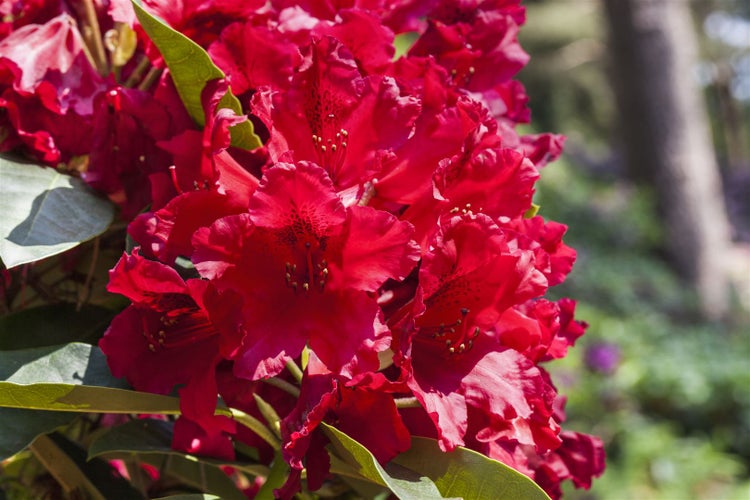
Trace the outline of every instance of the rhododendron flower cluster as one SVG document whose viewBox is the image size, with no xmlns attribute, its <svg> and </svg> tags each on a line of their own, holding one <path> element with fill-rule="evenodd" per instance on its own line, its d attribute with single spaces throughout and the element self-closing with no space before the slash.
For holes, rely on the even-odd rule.
<svg viewBox="0 0 750 500">
<path fill-rule="evenodd" d="M 382 464 L 409 448 L 411 436 L 436 437 L 443 452 L 461 446 L 474 449 L 531 477 L 555 498 L 564 479 L 584 488 L 605 468 L 602 444 L 596 437 L 564 430 L 564 397 L 559 395 L 543 363 L 564 356 L 587 326 L 574 318 L 575 301 L 543 299 L 548 288 L 562 282 L 573 266 L 575 251 L 561 241 L 567 227 L 538 216 L 531 199 L 542 168 L 560 154 L 564 138 L 555 134 L 521 135 L 515 126 L 530 119 L 524 87 L 513 77 L 529 60 L 516 38 L 526 15 L 518 0 L 353 1 L 337 2 L 143 0 L 143 7 L 200 45 L 227 77 L 208 81 L 201 93 L 204 123 L 197 126 L 182 103 L 163 57 L 142 29 L 128 1 L 92 2 L 104 42 L 98 56 L 80 29 L 87 15 L 60 0 L 8 4 L 0 45 L 0 79 L 3 137 L 1 150 L 20 150 L 52 166 L 64 164 L 119 205 L 135 247 L 111 270 L 108 290 L 130 298 L 131 305 L 116 317 L 100 343 L 114 375 L 125 377 L 136 390 L 167 394 L 179 387 L 181 410 L 172 446 L 193 453 L 231 459 L 236 441 L 258 447 L 262 457 L 272 452 L 258 437 L 226 416 L 216 415 L 217 401 L 259 416 L 254 393 L 270 403 L 281 418 L 282 455 L 292 470 L 279 496 L 297 493 L 304 469 L 309 490 L 319 488 L 329 472 L 321 421 L 331 423 L 367 447 Z M 232 146 L 232 127 L 250 120 L 263 145 L 251 151 Z M 229 92 L 239 98 L 242 114 L 221 105 Z M 396 57 L 396 45 L 410 47 Z"/>
</svg>

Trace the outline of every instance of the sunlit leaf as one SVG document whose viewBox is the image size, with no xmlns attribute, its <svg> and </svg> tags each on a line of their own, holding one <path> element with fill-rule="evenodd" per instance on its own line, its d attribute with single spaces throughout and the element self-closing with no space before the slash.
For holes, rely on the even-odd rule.
<svg viewBox="0 0 750 500">
<path fill-rule="evenodd" d="M 115 207 L 108 201 L 99 197 L 79 179 L 60 173 L 53 169 L 30 164 L 21 163 L 0 157 L 0 214 L 0 257 L 7 268 L 35 261 L 61 253 L 104 232 L 113 220 Z"/>
<path fill-rule="evenodd" d="M 459 447 L 448 453 L 442 452 L 435 439 L 413 437 L 411 447 L 408 451 L 399 455 L 391 462 L 406 467 L 430 478 L 445 497 L 461 497 L 466 500 L 491 498 L 496 499 L 506 499 L 549 500 L 545 492 L 528 477 L 501 463 L 474 451 Z"/>
<path fill-rule="evenodd" d="M 197 44 L 179 32 L 174 30 L 142 8 L 137 1 L 133 1 L 135 12 L 144 30 L 159 50 L 167 65 L 176 88 L 188 112 L 195 122 L 202 126 L 206 123 L 201 99 L 201 94 L 207 82 L 225 77 L 224 73 L 214 65 L 206 51 Z M 247 120 L 230 128 L 232 145 L 244 149 L 251 150 L 261 146 L 261 141 L 255 132 L 251 121 Z M 230 91 L 220 100 L 219 107 L 232 109 L 239 117 L 243 115 L 241 103 Z"/>
<path fill-rule="evenodd" d="M 332 444 L 332 471 L 340 474 L 347 475 L 356 474 L 352 477 L 361 477 L 388 488 L 401 499 L 412 499 L 416 500 L 427 499 L 439 499 L 444 498 L 434 483 L 427 477 L 405 467 L 399 466 L 390 466 L 387 471 L 365 447 L 334 427 L 321 423 L 322 428 Z"/>
<path fill-rule="evenodd" d="M 103 387 L 53 383 L 19 384 L 8 382 L 0 382 L 0 406 L 18 408 L 63 411 L 112 413 L 135 413 L 180 414 L 178 398 L 128 390 Z"/>
<path fill-rule="evenodd" d="M 9 351 L 0 351 L 0 380 L 17 384 L 33 384 L 37 383 L 86 385 L 119 388 L 124 388 L 128 386 L 123 380 L 113 377 L 107 365 L 105 356 L 99 348 L 88 344 L 78 343 L 71 343 L 60 346 L 51 346 Z"/>
<path fill-rule="evenodd" d="M 401 499 L 446 498 L 462 498 L 466 500 L 481 500 L 489 498 L 500 500 L 509 500 L 521 498 L 531 500 L 550 500 L 545 492 L 529 478 L 507 466 L 473 451 L 460 447 L 449 453 L 442 452 L 434 439 L 413 437 L 411 448 L 384 466 L 380 465 L 366 448 L 332 426 L 320 424 L 332 443 L 332 471 L 345 477 L 364 478 L 388 488 Z"/>
<path fill-rule="evenodd" d="M 85 344 L 74 343 L 63 346 L 54 346 L 8 351 L 0 351 L 0 380 L 21 384 L 48 381 L 69 384 L 86 384 L 115 387 L 125 387 L 125 383 L 110 374 L 103 354 L 98 348 Z M 32 442 L 36 436 L 53 430 L 68 423 L 75 417 L 76 413 L 31 410 L 17 407 L 9 408 L 0 407 L 0 458 L 6 458 L 16 453 Z M 5 392 L 0 389 L 0 396 L 4 396 Z M 23 337 L 23 332 L 19 330 L 18 335 Z"/>
</svg>

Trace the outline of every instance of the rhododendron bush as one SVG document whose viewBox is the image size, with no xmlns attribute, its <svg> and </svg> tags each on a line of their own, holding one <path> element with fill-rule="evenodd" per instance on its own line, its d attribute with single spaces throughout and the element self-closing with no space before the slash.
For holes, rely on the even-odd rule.
<svg viewBox="0 0 750 500">
<path fill-rule="evenodd" d="M 4 318 L 0 326 L 0 416 L 4 474 L 12 474 L 33 459 L 69 493 L 124 498 L 200 492 L 226 497 L 396 496 L 406 498 L 558 498 L 563 480 L 586 489 L 605 467 L 600 439 L 565 429 L 564 403 L 544 365 L 565 355 L 587 326 L 575 318 L 576 301 L 544 299 L 547 289 L 562 282 L 573 266 L 576 252 L 562 241 L 566 226 L 543 218 L 532 201 L 537 178 L 560 153 L 564 138 L 555 134 L 522 135 L 516 125 L 530 121 L 524 88 L 514 77 L 529 59 L 516 40 L 526 15 L 518 0 L 375 1 L 327 2 L 163 0 L 39 0 L 4 3 L 0 46 L 2 218 L 0 222 Z"/>
</svg>

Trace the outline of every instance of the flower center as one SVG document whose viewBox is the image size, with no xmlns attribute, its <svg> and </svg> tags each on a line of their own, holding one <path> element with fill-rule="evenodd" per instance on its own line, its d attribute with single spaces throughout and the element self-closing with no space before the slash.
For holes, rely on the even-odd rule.
<svg viewBox="0 0 750 500">
<path fill-rule="evenodd" d="M 342 128 L 334 133 L 328 134 L 321 132 L 321 135 L 313 134 L 312 137 L 313 146 L 317 154 L 320 165 L 327 169 L 334 180 L 345 159 L 349 135 L 347 130 Z"/>
<path fill-rule="evenodd" d="M 285 262 L 285 276 L 286 286 L 293 289 L 295 293 L 301 290 L 306 293 L 312 288 L 316 288 L 323 292 L 329 276 L 329 269 L 326 259 L 321 258 L 325 247 L 325 240 L 319 242 L 318 248 L 315 252 L 312 245 L 309 241 L 304 243 L 304 252 L 299 255 L 301 257 L 295 262 Z"/>
<path fill-rule="evenodd" d="M 470 311 L 465 307 L 460 310 L 460 317 L 451 323 L 442 323 L 437 326 L 419 326 L 419 338 L 439 345 L 445 348 L 447 354 L 452 355 L 460 354 L 472 349 L 475 340 L 481 332 L 479 327 L 470 328 L 467 318 Z"/>
<path fill-rule="evenodd" d="M 148 343 L 148 349 L 154 353 L 158 349 L 169 349 L 192 345 L 197 342 L 217 334 L 217 332 L 205 315 L 200 309 L 194 308 L 189 310 L 183 309 L 177 309 L 164 313 L 158 318 L 158 322 L 149 321 L 146 315 L 142 316 L 143 334 Z"/>
</svg>

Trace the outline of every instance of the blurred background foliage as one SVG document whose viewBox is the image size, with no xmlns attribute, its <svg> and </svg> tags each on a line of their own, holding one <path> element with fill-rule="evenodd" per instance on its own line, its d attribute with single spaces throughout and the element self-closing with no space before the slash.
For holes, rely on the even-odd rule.
<svg viewBox="0 0 750 500">
<path fill-rule="evenodd" d="M 566 283 L 552 292 L 558 296 L 572 296 L 579 301 L 578 317 L 591 324 L 587 334 L 565 360 L 548 365 L 561 389 L 568 397 L 569 428 L 602 436 L 608 451 L 608 469 L 589 492 L 568 489 L 567 499 L 750 499 L 750 318 L 745 276 L 734 291 L 731 313 L 724 321 L 704 321 L 696 311 L 696 294 L 675 274 L 666 254 L 653 191 L 627 182 L 622 159 L 613 144 L 617 144 L 616 107 L 607 66 L 607 34 L 599 0 L 527 0 L 527 24 L 520 34 L 523 47 L 534 57 L 520 75 L 529 95 L 534 131 L 558 131 L 569 137 L 563 158 L 544 170 L 535 201 L 541 205 L 541 215 L 570 225 L 566 241 L 578 250 L 578 264 Z M 750 4 L 743 0 L 691 2 L 702 54 L 693 76 L 703 85 L 709 111 L 715 147 L 722 174 L 735 245 L 746 252 L 750 236 L 750 74 Z"/>
</svg>

